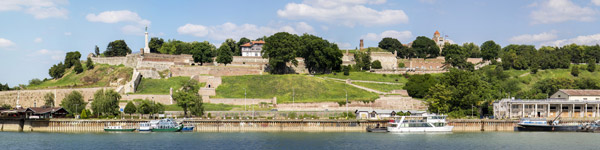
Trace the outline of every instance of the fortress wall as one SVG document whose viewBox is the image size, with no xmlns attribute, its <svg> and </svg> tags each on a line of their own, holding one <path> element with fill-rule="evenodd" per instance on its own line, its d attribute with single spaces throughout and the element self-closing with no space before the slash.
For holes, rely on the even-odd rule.
<svg viewBox="0 0 600 150">
<path fill-rule="evenodd" d="M 93 95 L 97 90 L 104 89 L 115 89 L 112 87 L 102 87 L 98 88 L 86 88 L 64 89 L 59 89 L 37 90 L 31 90 L 9 91 L 0 91 L 0 103 L 6 104 L 10 104 L 13 108 L 16 106 L 18 94 L 19 96 L 19 104 L 25 108 L 34 106 L 35 102 L 37 107 L 44 105 L 44 98 L 45 94 L 50 93 L 55 93 L 55 107 L 59 106 L 59 105 L 65 97 L 73 91 L 79 91 L 82 95 L 85 102 L 88 102 L 93 99 Z"/>
<path fill-rule="evenodd" d="M 156 102 L 168 105 L 176 103 L 177 102 L 173 101 L 171 95 L 147 95 L 131 94 L 127 94 L 125 95 L 120 95 L 122 96 L 121 100 L 128 100 L 141 99 L 148 100 L 152 101 L 153 100 Z"/>
<path fill-rule="evenodd" d="M 260 104 L 261 102 L 268 103 L 272 103 L 272 99 L 253 99 L 235 98 L 212 98 L 206 103 L 220 104 L 220 103 L 224 104 L 235 105 L 240 105 L 249 104 L 247 105 L 254 104 Z"/>
<path fill-rule="evenodd" d="M 427 110 L 427 106 L 425 105 L 423 101 L 417 100 L 409 97 L 393 96 L 388 97 L 381 97 L 372 103 L 365 103 L 361 101 L 352 101 L 348 106 L 348 110 L 365 109 L 374 109 L 403 110 Z M 320 102 L 318 103 L 294 103 L 296 104 L 288 103 L 281 103 L 277 105 L 277 109 L 282 110 L 293 110 L 300 111 L 298 110 L 307 111 L 322 111 L 326 109 L 330 111 L 342 111 L 347 109 L 345 105 L 340 106 L 337 102 Z"/>
<path fill-rule="evenodd" d="M 418 58 L 408 59 L 399 59 L 398 62 L 400 63 L 404 63 L 406 68 L 413 68 L 417 70 L 418 71 L 439 71 L 443 70 L 444 64 L 445 62 L 444 57 L 437 57 L 439 58 L 429 59 Z"/>
<path fill-rule="evenodd" d="M 91 57 L 91 58 L 94 63 L 102 64 L 115 65 L 125 65 L 127 61 L 127 58 L 125 57 Z"/>
<path fill-rule="evenodd" d="M 392 54 L 394 53 L 386 52 L 372 52 L 371 55 L 371 61 L 379 60 L 381 62 L 382 68 L 382 69 L 386 70 L 395 69 L 397 68 L 397 62 L 396 55 Z"/>
<path fill-rule="evenodd" d="M 263 71 L 260 68 L 256 67 L 248 67 L 216 66 L 199 66 L 187 67 L 178 66 L 174 67 L 169 68 L 171 69 L 172 76 L 186 76 L 201 75 L 224 76 L 230 76 L 243 75 L 256 74 L 254 75 L 262 74 Z"/>
</svg>

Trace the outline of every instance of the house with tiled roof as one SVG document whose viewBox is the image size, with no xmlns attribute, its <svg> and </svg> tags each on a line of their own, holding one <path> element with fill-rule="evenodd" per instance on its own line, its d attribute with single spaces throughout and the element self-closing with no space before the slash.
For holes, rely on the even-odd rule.
<svg viewBox="0 0 600 150">
<path fill-rule="evenodd" d="M 262 48 L 265 43 L 264 41 L 252 41 L 241 45 L 240 47 L 241 47 L 242 56 L 262 56 Z"/>
<path fill-rule="evenodd" d="M 599 100 L 600 102 L 600 90 L 580 89 L 561 89 L 551 96 L 549 97 L 554 98 L 561 98 L 569 100 L 594 100 Z"/>
<path fill-rule="evenodd" d="M 526 118 L 530 117 L 549 118 L 553 118 L 559 116 L 563 118 L 591 118 L 600 117 L 600 90 L 584 89 L 560 89 L 548 98 L 544 99 L 519 99 L 511 98 L 504 99 L 494 102 L 494 116 L 497 118 Z"/>
</svg>

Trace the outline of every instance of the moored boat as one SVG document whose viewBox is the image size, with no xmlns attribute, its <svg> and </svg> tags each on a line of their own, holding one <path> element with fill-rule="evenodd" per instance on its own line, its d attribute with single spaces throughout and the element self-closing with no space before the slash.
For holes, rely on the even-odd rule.
<svg viewBox="0 0 600 150">
<path fill-rule="evenodd" d="M 540 118 L 524 118 L 520 120 L 520 121 L 514 129 L 516 131 L 550 131 L 571 132 L 576 132 L 579 127 L 579 125 L 575 125 L 559 124 L 559 119 L 560 113 L 559 113 L 556 118 L 551 121 L 546 121 L 546 119 Z"/>
<path fill-rule="evenodd" d="M 390 124 L 387 128 L 387 131 L 392 132 L 451 132 L 454 126 L 448 126 L 446 120 L 447 116 L 443 115 L 434 115 L 424 114 L 421 116 L 403 116 L 399 118 L 401 119 L 390 120 Z"/>
<path fill-rule="evenodd" d="M 150 130 L 153 132 L 177 132 L 182 130 L 183 126 L 183 124 L 179 124 L 174 120 L 169 118 L 167 119 L 161 119 L 158 123 L 156 127 L 152 127 Z"/>
<path fill-rule="evenodd" d="M 183 132 L 192 132 L 194 130 L 194 126 L 185 126 L 180 130 Z"/>
<path fill-rule="evenodd" d="M 136 128 L 125 128 L 122 126 L 106 126 L 104 129 L 104 131 L 109 132 L 131 132 L 136 130 Z"/>
</svg>

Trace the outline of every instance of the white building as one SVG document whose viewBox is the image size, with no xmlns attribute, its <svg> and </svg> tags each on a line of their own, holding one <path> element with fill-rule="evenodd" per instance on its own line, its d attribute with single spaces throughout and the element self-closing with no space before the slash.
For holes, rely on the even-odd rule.
<svg viewBox="0 0 600 150">
<path fill-rule="evenodd" d="M 252 41 L 248 43 L 246 43 L 240 46 L 241 48 L 242 56 L 262 56 L 262 48 L 265 43 L 264 41 Z"/>
<path fill-rule="evenodd" d="M 544 118 L 552 118 L 558 116 L 565 118 L 577 118 L 600 117 L 600 90 L 589 90 L 567 89 L 560 89 L 560 90 L 547 99 L 503 99 L 494 103 L 494 117 L 502 119 L 507 118 L 529 118 L 533 117 Z"/>
</svg>

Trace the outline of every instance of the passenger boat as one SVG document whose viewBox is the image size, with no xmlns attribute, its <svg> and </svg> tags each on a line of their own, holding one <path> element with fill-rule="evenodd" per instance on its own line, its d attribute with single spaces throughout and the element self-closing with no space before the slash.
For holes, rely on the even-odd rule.
<svg viewBox="0 0 600 150">
<path fill-rule="evenodd" d="M 578 129 L 579 125 L 559 125 L 559 121 L 558 120 L 554 120 L 549 123 L 544 119 L 527 118 L 523 118 L 517 125 L 514 130 L 517 131 L 555 131 L 570 132 L 574 132 Z"/>
<path fill-rule="evenodd" d="M 163 119 L 159 120 L 159 121 L 156 127 L 152 127 L 150 130 L 153 132 L 179 132 L 183 128 L 183 124 L 179 124 L 174 120 L 169 118 L 167 119 Z"/>
<path fill-rule="evenodd" d="M 134 128 L 123 128 L 123 126 L 106 126 L 104 129 L 104 131 L 109 132 L 131 132 L 137 130 Z"/>
<path fill-rule="evenodd" d="M 390 124 L 387 128 L 387 131 L 392 132 L 451 132 L 454 126 L 448 126 L 446 120 L 447 116 L 443 115 L 436 115 L 424 114 L 421 116 L 403 116 L 399 118 L 401 119 L 390 120 Z"/>
<path fill-rule="evenodd" d="M 184 132 L 192 132 L 194 130 L 194 126 L 184 126 L 181 131 Z"/>
<path fill-rule="evenodd" d="M 140 123 L 139 126 L 140 126 L 138 130 L 139 131 L 149 131 L 147 132 L 151 131 L 151 129 L 157 126 L 160 120 L 151 120 L 151 121 L 144 123 Z"/>
</svg>

